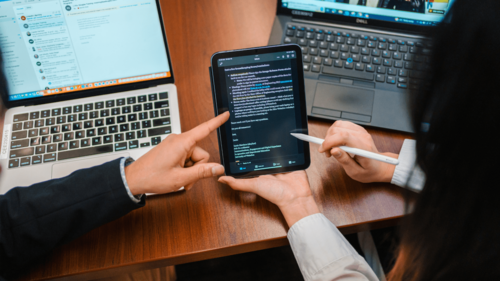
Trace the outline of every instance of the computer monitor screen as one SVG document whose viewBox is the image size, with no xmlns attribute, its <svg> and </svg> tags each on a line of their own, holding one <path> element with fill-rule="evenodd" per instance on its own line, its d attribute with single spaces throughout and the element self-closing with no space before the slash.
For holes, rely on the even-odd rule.
<svg viewBox="0 0 500 281">
<path fill-rule="evenodd" d="M 171 70 L 156 0 L 108 0 L 104 1 L 74 0 L 24 0 L 4 1 L 0 0 L 0 45 L 4 62 L 4 69 L 8 85 L 9 100 L 19 100 L 51 95 L 62 94 L 130 83 L 134 83 L 171 77 Z"/>
<path fill-rule="evenodd" d="M 453 0 L 282 0 L 281 4 L 283 8 L 297 10 L 313 12 L 350 17 L 354 17 L 364 19 L 371 19 L 392 22 L 423 26 L 428 25 L 435 25 L 441 21 L 451 5 Z"/>
</svg>

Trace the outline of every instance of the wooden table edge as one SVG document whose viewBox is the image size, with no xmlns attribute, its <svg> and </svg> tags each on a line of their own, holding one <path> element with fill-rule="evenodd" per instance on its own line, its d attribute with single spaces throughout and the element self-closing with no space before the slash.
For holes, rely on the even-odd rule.
<svg viewBox="0 0 500 281">
<path fill-rule="evenodd" d="M 228 256 L 290 245 L 286 236 L 279 237 L 225 247 L 224 248 L 210 249 L 190 253 L 186 255 L 177 255 L 164 258 L 153 259 L 145 261 L 135 262 L 98 269 L 55 277 L 51 277 L 51 280 L 92 280 L 106 278 L 124 274 L 181 264 Z M 340 232 L 345 235 L 355 233 L 361 231 L 367 231 L 397 225 L 403 216 L 393 217 L 353 224 L 339 227 Z M 45 279 L 31 279 L 34 280 L 47 280 Z"/>
</svg>

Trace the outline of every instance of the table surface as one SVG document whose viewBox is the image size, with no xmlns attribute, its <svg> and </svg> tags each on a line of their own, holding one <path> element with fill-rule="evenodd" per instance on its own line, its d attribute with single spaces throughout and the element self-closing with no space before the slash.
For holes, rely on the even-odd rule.
<svg viewBox="0 0 500 281">
<path fill-rule="evenodd" d="M 284 219 L 276 206 L 252 194 L 237 192 L 213 179 L 206 179 L 197 183 L 191 191 L 148 197 L 146 207 L 134 211 L 124 217 L 96 229 L 69 244 L 55 249 L 51 255 L 27 272 L 21 280 L 59 279 L 66 280 L 85 280 L 101 278 L 126 273 L 282 246 L 288 244 L 286 237 L 288 228 Z M 162 10 L 178 92 L 182 130 L 186 131 L 214 116 L 208 70 L 211 55 L 218 51 L 267 45 L 276 12 L 276 1 L 259 0 L 161 0 Z M 398 187 L 388 184 L 362 184 L 350 179 L 334 158 L 329 159 L 317 152 L 317 145 L 311 144 L 312 164 L 307 171 L 312 191 L 321 211 L 344 233 L 395 225 L 404 213 L 404 199 Z M 367 128 L 380 151 L 399 152 L 404 139 L 411 135 L 386 130 Z M 198 144 L 211 154 L 211 161 L 220 162 L 216 134 L 212 133 L 208 138 Z M 309 120 L 310 135 L 324 136 L 331 123 L 319 120 Z"/>
</svg>

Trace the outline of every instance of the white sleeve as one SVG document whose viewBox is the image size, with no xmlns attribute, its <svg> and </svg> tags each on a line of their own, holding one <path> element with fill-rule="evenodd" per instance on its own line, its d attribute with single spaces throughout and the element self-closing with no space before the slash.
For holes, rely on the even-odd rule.
<svg viewBox="0 0 500 281">
<path fill-rule="evenodd" d="M 401 187 L 407 187 L 411 190 L 417 192 L 421 191 L 425 183 L 425 175 L 421 169 L 416 165 L 416 140 L 405 139 L 399 155 L 399 165 L 396 166 L 391 183 L 392 183 Z"/>
<path fill-rule="evenodd" d="M 378 280 L 375 274 L 364 259 L 355 250 L 339 231 L 334 224 L 329 221 L 323 214 L 315 214 L 300 220 L 291 227 L 288 233 L 288 238 L 293 252 L 303 276 L 306 281 L 341 280 Z"/>
</svg>

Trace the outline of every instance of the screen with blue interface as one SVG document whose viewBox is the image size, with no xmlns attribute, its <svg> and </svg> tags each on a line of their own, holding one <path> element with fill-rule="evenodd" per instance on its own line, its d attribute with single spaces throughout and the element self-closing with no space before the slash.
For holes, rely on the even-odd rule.
<svg viewBox="0 0 500 281">
<path fill-rule="evenodd" d="M 172 76 L 169 64 L 161 26 L 162 22 L 160 18 L 155 0 L 24 0 L 4 1 L 0 0 L 0 46 L 3 58 L 10 100 L 20 100 L 98 88 L 165 78 Z"/>
<path fill-rule="evenodd" d="M 314 12 L 358 18 L 379 20 L 424 26 L 427 25 L 435 25 L 441 21 L 451 5 L 453 0 L 282 0 L 282 6 L 289 9 Z"/>
</svg>

